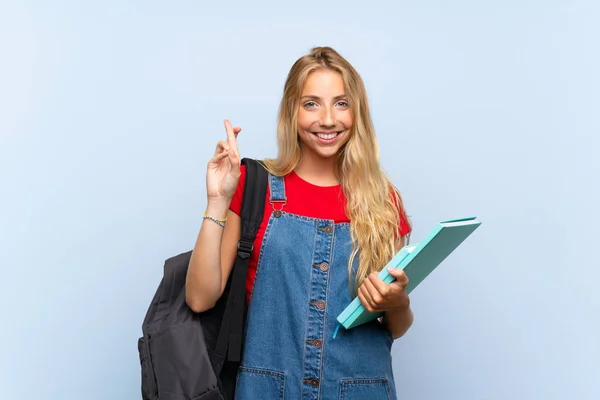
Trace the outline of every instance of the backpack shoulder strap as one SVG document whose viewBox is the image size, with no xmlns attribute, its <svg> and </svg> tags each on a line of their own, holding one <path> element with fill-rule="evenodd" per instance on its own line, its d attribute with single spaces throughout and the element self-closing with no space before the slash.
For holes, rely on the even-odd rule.
<svg viewBox="0 0 600 400">
<path fill-rule="evenodd" d="M 246 167 L 246 176 L 245 187 L 241 210 L 241 237 L 238 243 L 238 256 L 244 259 L 249 258 L 254 248 L 254 241 L 259 227 L 263 219 L 267 185 L 268 185 L 268 174 L 261 161 L 246 158 L 241 161 Z"/>
<path fill-rule="evenodd" d="M 254 248 L 254 241 L 259 227 L 263 219 L 268 179 L 268 173 L 261 161 L 248 158 L 244 158 L 241 163 L 246 166 L 246 179 L 241 211 L 241 235 L 238 245 L 238 251 L 232 273 L 231 287 L 218 337 L 216 351 L 221 354 L 226 354 L 229 361 L 239 362 L 241 359 L 243 335 L 246 282 L 248 267 L 248 262 Z"/>
</svg>

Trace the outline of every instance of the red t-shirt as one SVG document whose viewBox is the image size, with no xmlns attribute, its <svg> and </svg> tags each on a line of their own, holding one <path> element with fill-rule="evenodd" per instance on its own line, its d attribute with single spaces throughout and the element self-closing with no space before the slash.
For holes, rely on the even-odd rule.
<svg viewBox="0 0 600 400">
<path fill-rule="evenodd" d="M 346 200 L 341 185 L 324 187 L 314 185 L 302 179 L 294 171 L 284 177 L 287 202 L 283 209 L 289 213 L 314 218 L 333 220 L 337 223 L 350 222 L 345 212 Z M 249 260 L 246 284 L 246 294 L 248 303 L 256 274 L 258 258 L 263 240 L 265 231 L 273 210 L 272 206 L 269 201 L 271 192 L 267 186 L 264 214 L 263 220 L 258 229 L 254 244 L 254 249 Z M 242 164 L 239 184 L 230 204 L 230 209 L 238 215 L 241 215 L 241 208 L 245 184 L 246 167 Z M 401 216 L 400 223 L 400 235 L 404 236 L 410 232 L 409 223 Z M 281 204 L 274 204 L 280 208 Z"/>
</svg>

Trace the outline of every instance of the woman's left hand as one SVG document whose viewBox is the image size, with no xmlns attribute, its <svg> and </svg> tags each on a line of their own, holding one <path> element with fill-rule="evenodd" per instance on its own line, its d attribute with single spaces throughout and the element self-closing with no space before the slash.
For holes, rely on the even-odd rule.
<svg viewBox="0 0 600 400">
<path fill-rule="evenodd" d="M 388 285 L 378 277 L 378 272 L 373 272 L 367 277 L 359 288 L 358 292 L 358 296 L 365 309 L 370 312 L 383 312 L 397 310 L 408 309 L 410 305 L 410 300 L 408 294 L 404 291 L 408 283 L 408 278 L 402 269 L 394 268 L 388 269 L 390 274 L 397 279 Z"/>
</svg>

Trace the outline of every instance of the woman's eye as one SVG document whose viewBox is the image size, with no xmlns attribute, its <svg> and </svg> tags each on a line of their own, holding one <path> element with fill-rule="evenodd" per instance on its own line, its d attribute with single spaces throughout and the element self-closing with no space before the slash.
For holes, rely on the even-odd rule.
<svg viewBox="0 0 600 400">
<path fill-rule="evenodd" d="M 338 105 L 345 108 L 346 107 L 348 107 L 348 103 L 345 101 L 342 101 L 338 102 Z"/>
<path fill-rule="evenodd" d="M 304 105 L 306 108 L 310 108 L 316 106 L 316 103 L 312 102 L 308 102 Z"/>
</svg>

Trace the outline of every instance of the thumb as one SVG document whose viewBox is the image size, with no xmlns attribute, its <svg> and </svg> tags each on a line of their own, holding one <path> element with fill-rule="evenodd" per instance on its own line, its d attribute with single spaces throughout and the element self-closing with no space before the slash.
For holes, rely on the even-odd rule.
<svg viewBox="0 0 600 400">
<path fill-rule="evenodd" d="M 408 278 L 405 272 L 400 268 L 388 268 L 388 272 L 395 278 L 396 278 L 396 282 L 397 282 L 405 286 L 408 282 Z"/>
</svg>

